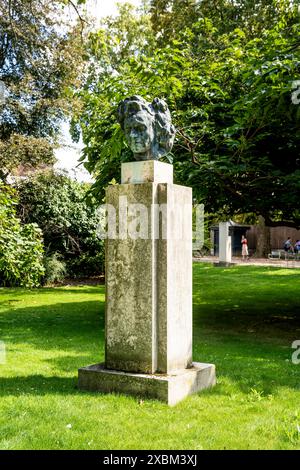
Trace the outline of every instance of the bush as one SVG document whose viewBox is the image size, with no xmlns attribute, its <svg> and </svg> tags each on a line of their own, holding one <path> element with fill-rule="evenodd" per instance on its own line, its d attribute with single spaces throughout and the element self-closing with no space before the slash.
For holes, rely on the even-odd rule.
<svg viewBox="0 0 300 470">
<path fill-rule="evenodd" d="M 43 249 L 42 232 L 36 224 L 30 224 L 22 225 L 20 221 L 16 216 L 15 208 L 17 203 L 16 196 L 14 190 L 0 182 L 0 286 L 9 286 L 36 287 L 40 285 L 41 278 L 44 274 L 43 259 Z"/>
<path fill-rule="evenodd" d="M 45 284 L 57 282 L 62 282 L 66 275 L 67 271 L 65 262 L 61 259 L 61 255 L 55 253 L 52 255 L 44 257 L 44 262 L 45 272 L 43 282 Z"/>
<path fill-rule="evenodd" d="M 89 189 L 89 185 L 72 180 L 68 176 L 50 171 L 37 174 L 19 183 L 18 187 L 19 195 L 19 201 L 18 212 L 24 223 L 37 223 L 42 230 L 47 256 L 56 255 L 65 263 L 68 275 L 76 277 L 84 275 L 88 276 L 102 274 L 104 270 L 104 242 L 98 238 L 96 232 L 100 216 L 96 214 L 98 205 L 94 199 L 87 202 L 86 196 Z M 57 256 L 56 261 L 60 260 Z"/>
<path fill-rule="evenodd" d="M 70 276 L 75 277 L 87 277 L 104 273 L 104 253 L 103 249 L 100 253 L 94 256 L 90 256 L 86 254 L 83 254 L 77 258 L 68 262 L 68 272 Z"/>
</svg>

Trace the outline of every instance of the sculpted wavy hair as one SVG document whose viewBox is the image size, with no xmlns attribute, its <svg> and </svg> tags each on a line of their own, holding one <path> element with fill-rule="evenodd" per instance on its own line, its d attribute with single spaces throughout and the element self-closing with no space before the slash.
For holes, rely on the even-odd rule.
<svg viewBox="0 0 300 470">
<path fill-rule="evenodd" d="M 173 145 L 176 132 L 175 128 L 172 124 L 171 119 L 171 115 L 167 104 L 163 99 L 156 98 L 150 103 L 140 96 L 133 96 L 128 98 L 127 98 L 120 103 L 118 107 L 118 120 L 123 130 L 125 129 L 125 122 L 127 118 L 132 117 L 138 113 L 146 113 L 151 117 L 154 133 L 154 141 L 152 144 L 152 152 L 153 158 L 158 159 L 171 151 Z"/>
</svg>

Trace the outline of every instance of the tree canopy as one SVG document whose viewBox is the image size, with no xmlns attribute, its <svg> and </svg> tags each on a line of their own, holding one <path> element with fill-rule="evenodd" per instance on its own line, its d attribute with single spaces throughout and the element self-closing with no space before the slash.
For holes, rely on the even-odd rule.
<svg viewBox="0 0 300 470">
<path fill-rule="evenodd" d="M 169 105 L 177 131 L 177 137 L 172 155 L 167 158 L 174 162 L 176 181 L 192 186 L 197 200 L 205 204 L 206 211 L 228 217 L 238 214 L 253 213 L 257 216 L 263 216 L 269 225 L 286 224 L 299 227 L 300 165 L 298 153 L 300 134 L 300 106 L 291 101 L 294 83 L 300 78 L 299 29 L 299 16 L 296 3 L 282 0 L 236 2 L 224 0 L 208 2 L 152 0 L 147 8 L 137 13 L 129 6 L 121 7 L 119 17 L 106 19 L 98 32 L 90 36 L 87 50 L 96 66 L 91 68 L 85 86 L 80 93 L 84 111 L 73 120 L 73 133 L 80 127 L 85 145 L 83 157 L 87 169 L 96 176 L 94 191 L 101 198 L 105 186 L 119 176 L 120 162 L 133 159 L 116 119 L 115 111 L 118 103 L 127 96 L 138 94 L 150 100 L 157 96 L 165 98 Z"/>
<path fill-rule="evenodd" d="M 54 159 L 53 151 L 61 120 L 72 108 L 72 91 L 79 83 L 83 55 L 80 31 L 80 26 L 77 22 L 71 25 L 63 9 L 65 1 L 29 0 L 0 0 L 0 79 L 2 94 L 0 102 L 0 178 L 4 179 L 19 164 L 34 166 L 44 163 L 52 163 Z"/>
</svg>

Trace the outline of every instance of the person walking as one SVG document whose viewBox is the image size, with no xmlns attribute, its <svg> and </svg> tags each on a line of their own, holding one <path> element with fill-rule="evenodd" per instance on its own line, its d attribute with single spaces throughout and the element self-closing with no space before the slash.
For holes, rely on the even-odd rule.
<svg viewBox="0 0 300 470">
<path fill-rule="evenodd" d="M 294 246 L 294 252 L 296 256 L 296 259 L 299 259 L 300 251 L 300 240 L 296 240 L 296 242 Z"/>
<path fill-rule="evenodd" d="M 242 246 L 242 257 L 243 261 L 249 260 L 249 258 L 248 243 L 246 238 L 243 234 L 242 236 L 241 242 Z"/>
<path fill-rule="evenodd" d="M 285 253 L 285 259 L 288 259 L 289 257 L 289 253 L 294 254 L 294 249 L 291 237 L 288 237 L 286 241 L 285 241 L 283 246 Z"/>
<path fill-rule="evenodd" d="M 288 237 L 286 241 L 284 243 L 284 249 L 287 253 L 288 252 L 292 250 L 292 242 L 291 237 Z"/>
</svg>

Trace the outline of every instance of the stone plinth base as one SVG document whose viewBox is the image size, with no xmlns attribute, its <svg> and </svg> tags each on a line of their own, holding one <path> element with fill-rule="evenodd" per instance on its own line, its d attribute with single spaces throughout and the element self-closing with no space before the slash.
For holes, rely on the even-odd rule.
<svg viewBox="0 0 300 470">
<path fill-rule="evenodd" d="M 221 261 L 219 262 L 215 262 L 214 265 L 216 267 L 221 267 L 223 268 L 235 266 L 236 263 L 234 263 Z"/>
<path fill-rule="evenodd" d="M 162 375 L 156 374 L 152 375 L 131 373 L 105 369 L 104 364 L 97 364 L 79 369 L 78 374 L 79 377 L 78 384 L 79 389 L 84 390 L 107 393 L 113 392 L 123 394 L 139 396 L 144 398 L 157 399 L 173 406 L 187 396 L 216 384 L 215 366 L 211 364 L 198 363 L 194 362 L 191 368 L 178 371 L 170 375 Z"/>
</svg>

